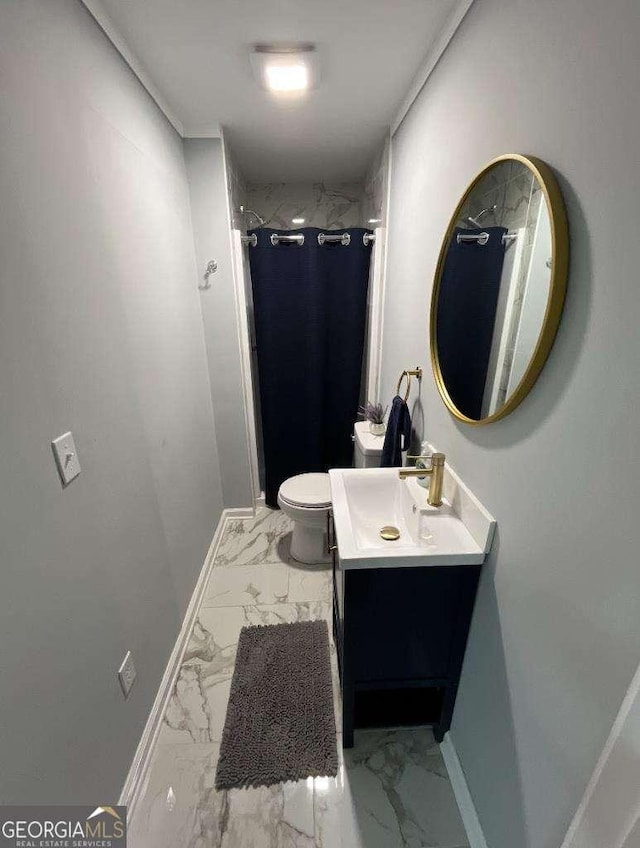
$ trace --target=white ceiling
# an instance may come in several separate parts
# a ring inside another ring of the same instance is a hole
[[[203,135],[216,123],[222,125],[240,171],[246,179],[272,181],[345,181],[361,178],[376,153],[419,68],[450,25],[460,0],[260,0],[102,0],[101,4],[143,70],[184,129],[184,135]],[[251,44],[274,41],[314,41],[320,56],[320,85],[302,100],[284,104],[271,98],[254,80],[249,60]]]

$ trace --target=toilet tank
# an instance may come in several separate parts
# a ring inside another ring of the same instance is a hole
[[[368,421],[359,421],[354,424],[354,467],[358,468],[379,467],[381,459],[382,450],[384,442],[384,435],[378,436],[371,434]]]

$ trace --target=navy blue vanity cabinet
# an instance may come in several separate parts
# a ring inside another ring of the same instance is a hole
[[[333,550],[333,622],[342,689],[343,713],[343,746],[353,746],[353,729],[372,717],[382,725],[402,723],[397,717],[404,705],[412,704],[412,723],[432,723],[435,737],[440,742],[450,726],[477,588],[481,565],[440,566],[360,569],[341,569],[332,526],[328,537]]]

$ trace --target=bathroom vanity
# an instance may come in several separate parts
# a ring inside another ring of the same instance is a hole
[[[354,727],[369,723],[385,724],[408,723],[432,724],[437,741],[441,741],[451,722],[481,568],[490,547],[496,522],[448,467],[445,472],[444,503],[438,508],[426,505],[426,492],[415,479],[399,480],[398,469],[352,469],[330,471],[333,507],[329,517],[328,538],[333,557],[333,625],[340,672],[343,706],[343,746],[352,747]],[[389,524],[398,530],[400,538],[391,541],[381,538],[380,529]]]

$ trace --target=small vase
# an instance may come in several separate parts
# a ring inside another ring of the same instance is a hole
[[[387,426],[383,423],[369,422],[369,428],[372,435],[380,436],[384,434]]]

